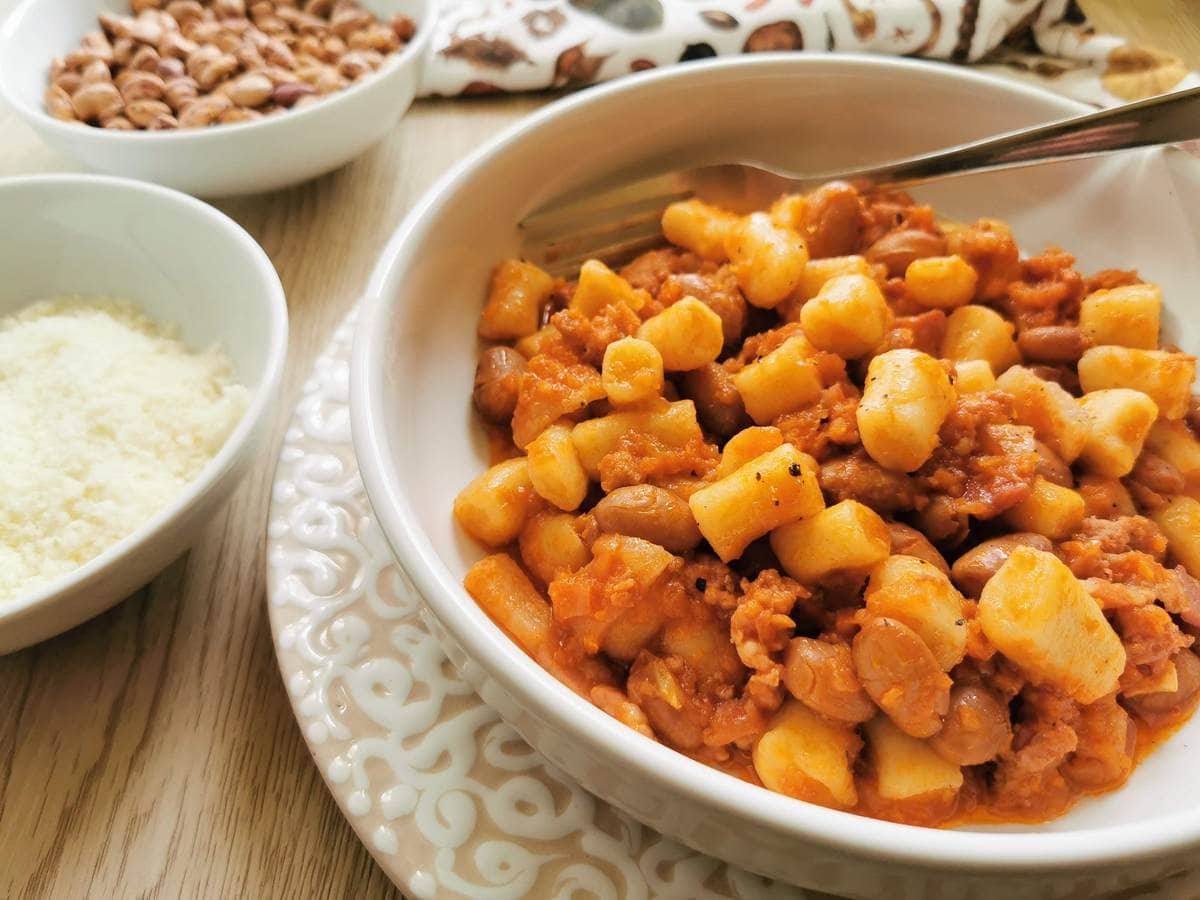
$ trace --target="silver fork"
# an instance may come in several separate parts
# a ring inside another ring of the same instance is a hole
[[[740,212],[762,208],[784,193],[808,190],[834,179],[898,188],[976,172],[1017,167],[1200,138],[1200,87],[1109,109],[1015,131],[937,151],[869,167],[807,175],[769,169],[759,165],[732,163],[671,172],[617,186],[602,184],[542,206],[521,222],[522,257],[557,275],[571,275],[585,259],[595,258],[616,264],[661,243],[660,215],[671,202],[694,197]]]

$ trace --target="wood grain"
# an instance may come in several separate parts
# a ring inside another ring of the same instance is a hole
[[[272,441],[254,470],[191,552],[122,606],[56,639],[0,660],[0,896],[17,898],[138,897],[399,897],[341,816],[312,764],[288,704],[271,646],[264,596],[264,532],[271,480],[281,434],[310,365],[365,283],[379,251],[413,201],[447,166],[545,99],[522,97],[506,101],[425,102],[408,115],[389,139],[346,168],[315,182],[276,194],[216,203],[259,239],[278,270],[287,293],[291,322],[288,372]],[[43,146],[11,112],[0,109],[0,175],[74,169]]]
[[[353,304],[382,245],[419,193],[445,168],[499,129],[545,101],[543,97],[421,102],[385,142],[337,173],[291,190],[218,204],[262,243],[282,276],[291,314],[290,360],[272,442],[255,469],[190,553],[126,603],[63,636],[0,661],[0,896],[17,898],[140,897],[399,897],[346,824],[313,767],[289,707],[272,651],[264,600],[264,527],[276,449],[301,383],[336,323]],[[1086,5],[1107,27],[1200,61],[1200,34],[1190,0],[1090,0]],[[0,107],[0,175],[72,170],[73,165],[44,147],[13,113]],[[1,15],[12,0],[0,0]]]

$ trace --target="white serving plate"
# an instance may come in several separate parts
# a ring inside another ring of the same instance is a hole
[[[549,760],[615,806],[698,849],[793,883],[861,897],[1082,897],[1163,876],[1193,862],[1200,842],[1200,777],[1190,760],[1200,727],[1195,718],[1143,764],[1122,790],[1082,803],[1068,815],[1044,825],[932,830],[873,820],[804,803],[739,782],[636,735],[555,681],[504,636],[461,588],[461,576],[482,551],[455,527],[449,512],[456,492],[487,465],[485,439],[471,416],[470,395],[477,348],[474,329],[491,266],[517,249],[516,221],[538,204],[596,179],[658,167],[744,159],[818,171],[876,161],[1084,111],[1075,101],[952,67],[873,57],[780,55],[689,65],[590,90],[522,121],[448,174],[413,211],[385,250],[370,284],[353,360],[351,402],[356,452],[366,488],[384,533],[442,629],[448,652],[484,698]],[[1006,218],[1027,251],[1058,242],[1076,253],[1082,270],[1133,266],[1162,285],[1168,303],[1167,332],[1185,348],[1199,348],[1194,287],[1199,277],[1200,165],[1181,151],[1147,151],[1098,160],[974,177],[917,192],[955,219]]]
[[[340,325],[309,374],[283,442],[273,484],[267,547],[268,610],[277,657],[297,722],[317,766],[348,822],[390,879],[412,900],[488,897],[492,900],[571,896],[569,890],[615,900],[815,900],[829,896],[770,881],[669,840],[587,792],[530,747],[475,694],[462,674],[450,664],[415,588],[397,566],[364,493],[350,438],[348,372],[356,313]],[[1171,900],[1200,894],[1199,871],[1136,888],[1138,900]]]

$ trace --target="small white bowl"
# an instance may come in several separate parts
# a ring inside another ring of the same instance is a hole
[[[502,633],[462,588],[462,576],[483,551],[456,529],[450,510],[456,493],[488,465],[487,442],[470,409],[478,319],[491,267],[520,246],[516,223],[541,202],[594,181],[653,168],[748,160],[816,172],[864,164],[1081,112],[1081,103],[951,66],[877,57],[794,54],[691,64],[591,89],[523,120],[450,172],[414,209],[380,256],[358,328],[351,375],[352,428],[357,457],[373,509],[400,562],[419,588],[450,656],[486,700],[550,761],[623,810],[698,849],[799,885],[857,897],[1022,898],[1092,897],[1195,865],[1200,839],[1200,775],[1192,749],[1200,737],[1200,717],[1195,717],[1141,763],[1124,788],[1081,802],[1069,815],[1044,824],[935,830],[890,823],[815,806],[747,784],[639,736],[557,682]],[[970,177],[916,191],[950,218],[969,221],[985,215],[1008,219],[1028,253],[1056,241],[1077,254],[1081,269],[1135,268],[1164,287],[1169,337],[1193,352],[1200,348],[1199,283],[1200,163],[1180,151],[1146,151],[1095,160]]]
[[[246,412],[219,452],[170,504],[130,535],[78,569],[23,597],[0,603],[0,653],[10,652],[64,631],[108,609],[148,581],[190,545],[249,468],[269,430],[285,362],[287,343],[287,307],[281,283],[267,255],[238,224],[210,206],[173,190],[128,180],[84,174],[0,179],[0,316],[11,314],[33,302],[66,294],[107,296],[135,301],[152,320],[177,325],[181,339],[193,350],[219,345],[234,363],[236,380],[250,391]]]
[[[384,137],[410,106],[419,85],[421,61],[430,38],[435,17],[432,0],[363,0],[364,6],[382,18],[406,13],[418,24],[415,37],[401,52],[389,56],[380,70],[314,104],[250,122],[171,131],[119,131],[61,121],[46,113],[43,100],[51,61],[75,48],[84,34],[98,28],[99,13],[129,14],[128,0],[23,0],[0,26],[0,93],[51,147],[96,171],[154,182],[199,196],[216,197],[268,191],[305,181],[341,166]]]

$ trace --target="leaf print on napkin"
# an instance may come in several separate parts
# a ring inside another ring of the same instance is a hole
[[[569,0],[570,4],[576,9],[602,18],[611,24],[626,31],[637,32],[653,30],[661,26],[663,21],[663,8],[660,0]]]
[[[753,31],[747,38],[742,51],[748,53],[803,49],[803,36],[797,24],[789,19],[761,26]]]
[[[979,0],[966,0],[963,5],[961,13],[956,44],[951,53],[951,59],[956,62],[963,62],[967,60],[974,35],[979,11]]]
[[[484,81],[471,81],[464,86],[460,92],[460,96],[468,97],[473,96],[480,96],[507,93],[504,89],[490,82]]]
[[[652,60],[644,58],[638,58],[630,61],[630,70],[634,72],[650,70],[657,67],[657,64]]]
[[[594,81],[601,66],[612,54],[591,56],[586,53],[586,41],[560,52],[555,65],[555,71],[551,86],[557,88],[582,86]]]
[[[700,13],[702,19],[708,24],[716,29],[725,30],[735,29],[738,25],[738,20],[728,13],[717,10],[705,10]]]
[[[714,57],[718,55],[716,51],[709,43],[696,43],[687,45],[679,58],[679,62],[684,62]]]
[[[547,10],[532,10],[524,15],[521,20],[530,36],[540,40],[551,36],[557,32],[567,21],[561,10],[555,9]]]
[[[856,37],[861,41],[870,41],[876,34],[877,24],[875,13],[870,10],[863,10],[856,7],[852,0],[843,0],[843,5],[850,17],[852,28]]]
[[[933,0],[921,0],[929,15],[930,29],[925,41],[913,51],[911,55],[922,56],[928,54],[936,44],[941,34],[943,17],[940,9]],[[978,0],[975,0],[977,10]]]
[[[476,34],[464,36],[453,35],[446,47],[440,51],[440,55],[449,58],[462,60],[476,67],[506,70],[518,63],[531,63],[529,57],[518,47],[506,39],[499,37],[488,37]]]
[[[1105,89],[1124,100],[1131,101],[1147,98],[1170,90],[1189,73],[1187,68],[1178,57],[1150,48],[1128,45],[1123,45],[1113,49],[1108,55],[1106,68],[1100,79]]]

